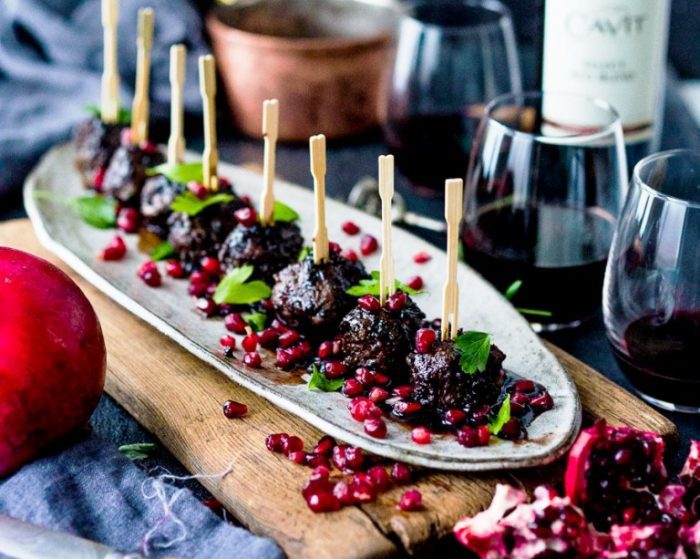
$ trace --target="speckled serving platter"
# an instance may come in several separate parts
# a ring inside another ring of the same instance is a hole
[[[537,418],[528,428],[529,440],[515,442],[496,440],[486,447],[468,449],[458,445],[453,435],[435,434],[430,445],[417,445],[410,440],[410,430],[397,421],[388,420],[388,437],[380,441],[365,434],[361,424],[353,420],[347,410],[347,400],[341,393],[321,393],[308,390],[304,381],[298,374],[285,372],[274,367],[274,353],[262,350],[263,367],[259,369],[246,368],[239,358],[227,358],[220,352],[218,340],[225,331],[221,319],[205,319],[196,310],[186,291],[188,282],[164,277],[163,286],[154,290],[136,278],[136,270],[147,256],[139,251],[137,235],[127,235],[128,254],[121,262],[104,262],[96,256],[114,235],[114,231],[97,230],[83,223],[76,214],[57,202],[34,198],[34,191],[42,190],[70,197],[86,193],[73,166],[74,148],[70,143],[53,148],[46,154],[25,183],[24,196],[26,208],[40,242],[106,295],[236,382],[335,437],[378,455],[425,467],[454,471],[476,471],[532,467],[552,462],[566,452],[578,432],[581,420],[581,406],[574,383],[562,366],[508,301],[468,266],[460,263],[458,273],[460,288],[460,325],[466,329],[492,332],[494,342],[507,354],[506,367],[515,373],[532,379],[546,386],[554,399],[555,407]],[[403,280],[417,273],[425,279],[426,293],[415,298],[428,317],[439,317],[445,265],[445,252],[407,232],[396,227],[393,234],[396,277]],[[330,238],[345,247],[358,249],[359,236],[349,237],[342,232],[341,223],[350,218],[364,231],[380,237],[381,223],[378,219],[334,200],[327,200],[327,219]],[[295,208],[301,214],[300,227],[308,240],[313,230],[313,194],[309,189],[278,180],[275,187],[276,197]],[[262,181],[259,175],[237,166],[221,162],[218,173],[232,180],[238,193],[258,199]],[[413,255],[420,251],[428,252],[433,258],[419,268],[413,261]],[[379,253],[363,260],[368,270],[378,269]]]

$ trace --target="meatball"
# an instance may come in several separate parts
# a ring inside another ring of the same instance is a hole
[[[96,176],[105,172],[114,153],[120,145],[121,134],[124,127],[118,124],[105,124],[100,118],[92,117],[81,124],[77,129],[75,134],[76,154],[75,165],[81,176],[86,187],[94,188]]]
[[[274,275],[286,266],[297,259],[303,245],[303,238],[299,228],[295,223],[278,222],[268,227],[256,222],[253,226],[237,225],[225,240],[219,252],[219,259],[225,269],[231,269],[250,264],[255,267],[255,276],[269,282],[274,281]]]
[[[491,346],[490,352],[485,371],[472,374],[463,373],[459,363],[460,355],[452,340],[434,342],[431,353],[411,353],[407,359],[410,372],[410,381],[413,386],[413,397],[425,408],[440,413],[452,408],[462,409],[466,411],[475,410],[483,404],[491,405],[498,399],[505,376],[501,366],[506,356],[495,345]]]
[[[331,253],[327,262],[314,264],[313,254],[282,269],[276,276],[276,281],[272,293],[272,302],[279,317],[290,327],[309,333],[319,333],[322,329],[327,336],[329,331],[334,331],[341,319],[353,306],[355,299],[346,293],[349,288],[368,276],[361,262],[351,261],[336,253]]]
[[[112,197],[123,205],[135,207],[139,206],[141,190],[147,178],[146,170],[164,162],[164,156],[156,147],[149,143],[143,146],[128,143],[120,146],[114,153],[107,169],[102,187],[102,193]]]
[[[366,367],[375,371],[389,375],[393,380],[402,380],[406,371],[406,358],[411,349],[413,338],[425,315],[413,301],[408,298],[406,304],[399,311],[392,311],[386,305],[375,311],[368,310],[359,304],[343,318],[338,327],[343,355],[343,363],[350,368]]]
[[[168,219],[172,212],[170,208],[173,202],[177,196],[185,191],[186,185],[172,181],[164,175],[159,175],[150,178],[146,181],[141,192],[141,213],[143,217],[142,223],[146,229],[162,238],[167,238],[168,230]]]

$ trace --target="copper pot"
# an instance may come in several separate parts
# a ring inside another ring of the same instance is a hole
[[[257,0],[216,7],[207,17],[207,24],[232,113],[235,125],[246,134],[255,137],[261,137],[261,107],[264,99],[277,98],[280,103],[279,139],[289,141],[306,141],[309,136],[319,133],[335,138],[361,133],[378,125],[380,112],[385,104],[386,83],[392,62],[396,11],[388,2],[384,5],[357,0]]]

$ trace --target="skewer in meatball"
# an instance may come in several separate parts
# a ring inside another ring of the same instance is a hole
[[[99,117],[94,116],[80,124],[76,131],[74,139],[76,147],[76,154],[75,165],[82,178],[84,185],[88,188],[94,188],[99,192],[102,187],[105,173],[113,155],[119,146],[123,125],[117,123],[113,124],[103,122]]]

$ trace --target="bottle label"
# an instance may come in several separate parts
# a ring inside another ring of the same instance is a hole
[[[641,138],[650,136],[657,113],[660,88],[663,84],[667,40],[669,0],[548,0],[546,4],[543,71],[543,89],[550,92],[575,93],[603,99],[612,105],[620,115],[626,135]],[[587,115],[579,114],[574,118],[581,123],[585,123]]]

